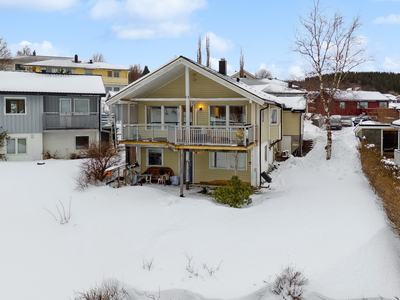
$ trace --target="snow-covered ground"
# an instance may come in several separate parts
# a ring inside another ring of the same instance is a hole
[[[184,198],[179,198],[179,187],[150,185],[115,189],[108,187],[94,187],[82,192],[75,190],[79,161],[48,160],[41,167],[34,162],[0,162],[0,180],[2,189],[0,200],[0,299],[37,300],[73,299],[74,291],[84,291],[110,277],[120,281],[135,299],[149,299],[144,292],[155,295],[156,300],[160,288],[160,299],[272,299],[269,285],[287,264],[296,265],[310,281],[305,293],[308,299],[332,298],[343,299],[380,296],[393,299],[400,296],[400,243],[388,226],[375,196],[362,173],[356,150],[357,142],[350,127],[334,132],[333,157],[329,162],[325,160],[325,132],[306,123],[306,138],[315,140],[315,147],[306,157],[289,159],[272,174],[271,189],[263,189],[262,194],[253,196],[253,204],[240,210],[215,204],[210,199],[191,190]],[[56,206],[61,207],[59,200],[67,207],[71,198],[71,218],[69,223],[62,225],[56,222],[50,211],[58,218]],[[196,276],[187,271],[188,261],[187,256],[191,257]],[[154,260],[151,271],[143,269],[143,262]],[[215,269],[221,267],[211,277],[202,264]]]

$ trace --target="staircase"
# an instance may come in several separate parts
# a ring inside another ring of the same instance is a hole
[[[302,156],[306,156],[311,150],[313,147],[313,140],[303,140],[302,152]]]

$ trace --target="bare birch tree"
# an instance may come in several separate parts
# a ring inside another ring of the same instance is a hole
[[[206,64],[207,67],[211,68],[210,55],[210,36],[208,32],[206,35]]]
[[[240,64],[239,76],[240,78],[244,78],[244,57],[242,48],[241,47],[240,55],[240,59],[239,66]]]
[[[18,50],[16,53],[16,56],[28,56],[32,55],[30,47],[27,45],[25,45],[22,50]]]
[[[349,71],[363,63],[373,59],[365,56],[365,48],[362,43],[362,38],[356,35],[361,26],[359,14],[348,24],[346,24],[343,15],[337,12],[331,17],[325,15],[325,8],[320,6],[320,0],[313,0],[308,16],[300,17],[300,25],[295,31],[295,36],[294,45],[290,48],[295,52],[301,54],[309,63],[310,71],[306,76],[317,76],[319,85],[318,92],[323,104],[326,115],[327,144],[326,148],[327,152],[326,159],[330,160],[332,151],[332,143],[331,118],[330,106],[334,95],[337,93],[341,83],[344,79]],[[323,76],[329,74],[331,76]]]
[[[198,43],[197,58],[197,63],[201,64],[202,62],[201,44],[201,35],[199,35]]]
[[[8,70],[12,69],[12,58],[10,50],[8,49],[7,42],[0,37],[0,70]]]

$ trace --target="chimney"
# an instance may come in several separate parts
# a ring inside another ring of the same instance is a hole
[[[33,51],[33,56],[36,56],[36,50]]]
[[[219,62],[219,73],[224,74],[222,75],[227,75],[227,63],[225,59],[223,58],[221,58]]]
[[[293,82],[289,81],[291,82],[288,82],[288,86],[289,88],[293,88]]]
[[[78,63],[78,56],[79,55],[75,54],[75,58],[74,62],[77,63]]]
[[[93,64],[93,60],[92,59],[88,62],[91,64]]]

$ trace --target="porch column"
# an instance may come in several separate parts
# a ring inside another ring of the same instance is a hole
[[[238,176],[238,151],[235,151],[235,176]]]
[[[184,159],[184,155],[183,150],[179,150],[180,167],[180,197],[184,197],[183,190],[183,173]]]
[[[190,142],[190,85],[189,68],[187,65],[185,68],[185,87],[186,107],[186,142]],[[186,190],[189,190],[189,186],[190,174],[189,175],[190,169],[189,153],[187,150],[186,155]]]

